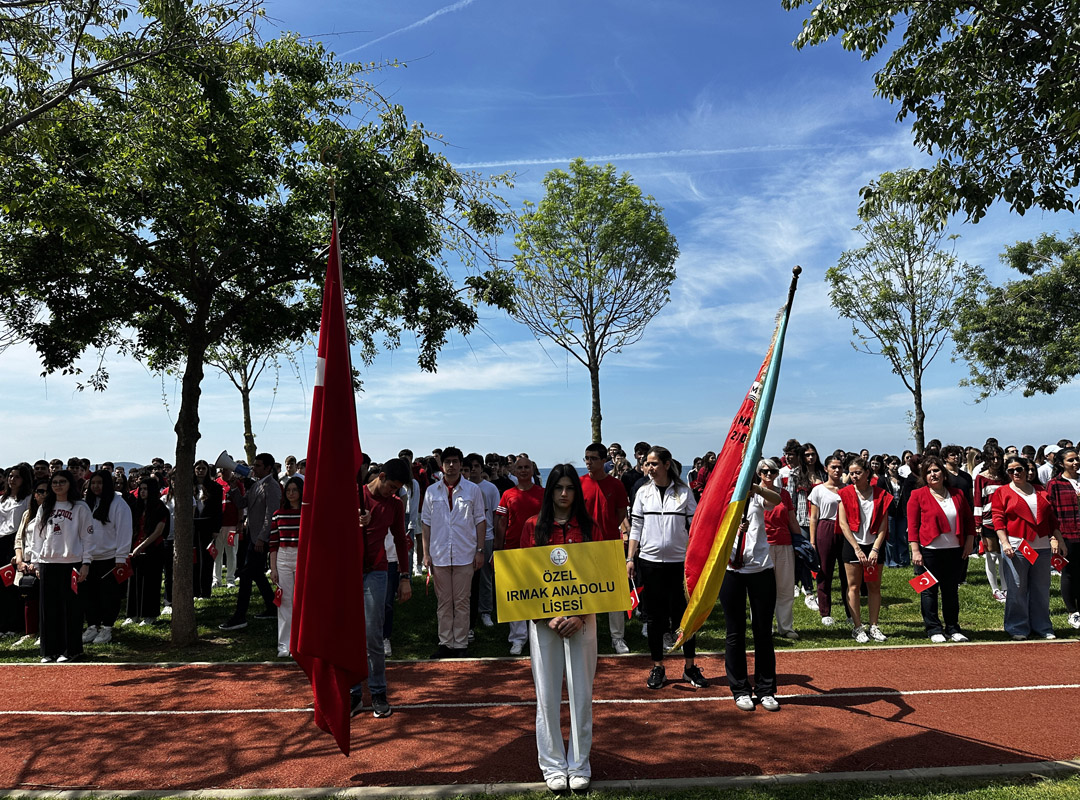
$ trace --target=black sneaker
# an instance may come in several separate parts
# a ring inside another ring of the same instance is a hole
[[[666,672],[664,666],[660,665],[655,665],[651,670],[650,674],[647,680],[647,687],[651,689],[659,689],[664,685]]]
[[[245,619],[232,617],[222,623],[218,626],[220,630],[228,631],[242,629],[247,627],[248,623]]]
[[[355,716],[363,709],[363,699],[362,694],[357,693],[355,694],[351,694],[351,707],[350,716]]]
[[[277,620],[277,612],[276,608],[272,608],[261,611],[253,617],[257,620]]]
[[[701,669],[695,665],[684,668],[683,679],[690,683],[694,688],[704,688],[708,686],[707,680],[700,670]]]
[[[383,718],[392,715],[392,710],[389,704],[385,693],[373,693],[371,697],[373,710],[373,716],[376,718]]]

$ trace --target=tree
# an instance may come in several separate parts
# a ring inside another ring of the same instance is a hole
[[[1026,398],[1038,393],[1051,394],[1080,373],[1080,314],[1075,299],[1080,295],[1080,235],[1074,232],[1064,239],[1045,233],[1037,241],[1018,242],[1002,253],[1002,261],[1024,276],[996,288],[984,279],[972,287],[959,305],[953,337],[959,353],[969,364],[970,377],[967,383],[977,388],[982,399],[999,392],[1021,389]]]
[[[989,205],[1001,198],[1020,214],[1035,205],[1048,210],[1075,210],[1075,189],[1080,179],[1080,83],[1075,78],[1080,69],[1076,32],[1080,27],[1080,5],[1059,0],[986,0],[974,3],[963,0],[782,0],[785,10],[814,6],[794,44],[798,48],[819,44],[839,34],[844,49],[860,52],[864,61],[875,57],[894,40],[895,45],[874,78],[877,95],[899,104],[898,122],[912,116],[913,141],[920,149],[940,156],[932,169],[908,173],[905,185],[917,193],[919,204],[946,214],[962,210],[972,221],[980,220]],[[885,190],[875,184],[863,189],[864,202],[872,205]]]
[[[629,172],[616,177],[614,165],[590,166],[581,157],[570,163],[570,172],[554,169],[544,178],[545,194],[538,207],[527,201],[516,238],[514,316],[537,336],[549,338],[572,355],[589,370],[592,393],[591,435],[594,441],[602,441],[599,369],[604,357],[640,340],[647,324],[669,300],[669,288],[676,276],[674,262],[678,254],[677,242],[667,228],[660,206],[633,184]]]
[[[925,372],[946,342],[959,298],[979,279],[981,269],[958,262],[952,252],[941,248],[948,237],[943,226],[929,223],[922,211],[905,192],[906,174],[884,173],[879,184],[891,201],[879,204],[877,213],[855,228],[867,244],[841,254],[838,264],[825,272],[832,304],[842,316],[852,320],[853,347],[860,352],[884,356],[912,395],[914,403],[913,431],[919,453],[924,447],[923,381]]]
[[[402,109],[379,98],[359,66],[340,63],[318,45],[305,45],[288,36],[261,44],[252,37],[229,42],[204,31],[198,49],[138,63],[78,102],[77,113],[39,116],[32,135],[24,128],[16,132],[18,156],[0,156],[0,300],[20,309],[39,302],[48,312],[28,330],[46,372],[74,370],[74,360],[85,350],[115,347],[144,361],[152,369],[172,369],[181,374],[181,401],[176,423],[177,502],[173,642],[183,646],[196,639],[191,584],[192,518],[190,496],[199,424],[200,388],[208,351],[238,324],[245,337],[270,335],[297,303],[318,304],[330,226],[325,182],[333,174],[338,182],[346,287],[354,312],[365,319],[357,334],[366,354],[382,332],[392,339],[405,327],[417,331],[421,365],[431,369],[448,329],[471,330],[478,318],[468,295],[459,294],[445,267],[445,250],[474,267],[486,260],[507,213],[487,184],[457,172],[432,146],[432,134],[406,120]],[[468,290],[479,292],[499,283],[486,273],[466,279]],[[100,366],[87,383],[103,388],[109,376]]]

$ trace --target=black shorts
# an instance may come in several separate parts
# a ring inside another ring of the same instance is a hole
[[[855,549],[845,536],[842,554],[842,559],[845,564],[860,564],[860,559]],[[856,545],[868,559],[873,546],[872,544],[864,545]]]

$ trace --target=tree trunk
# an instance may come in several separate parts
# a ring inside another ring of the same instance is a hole
[[[601,426],[602,418],[600,400],[599,367],[598,363],[593,362],[589,366],[591,385],[592,407],[591,425],[592,439],[593,442],[603,442]]]
[[[915,444],[917,453],[922,454],[925,447],[925,415],[923,407],[923,396],[921,382],[921,371],[917,369],[913,375],[913,393],[915,411],[914,428]]]
[[[175,461],[176,477],[174,488],[176,492],[175,507],[174,560],[171,630],[173,646],[182,647],[196,643],[197,637],[193,599],[193,474],[197,442],[200,438],[198,408],[200,399],[205,347],[202,343],[190,342],[188,348],[186,365],[182,381],[181,403],[175,427],[177,438]]]
[[[253,464],[257,453],[255,442],[255,438],[252,430],[251,417],[250,395],[252,390],[248,382],[246,370],[242,378],[240,390],[242,398],[245,450],[248,465]]]

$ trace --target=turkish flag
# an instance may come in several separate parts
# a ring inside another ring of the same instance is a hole
[[[282,603],[283,599],[283,590],[279,587],[277,587],[274,594],[273,602],[275,606],[280,607]]]
[[[881,564],[875,564],[865,563],[863,569],[863,576],[865,581],[870,582],[876,582],[881,580]]]
[[[9,564],[0,569],[0,579],[5,587],[9,587],[13,585],[16,572],[14,565]]]
[[[218,555],[218,548],[216,547],[216,543],[212,541],[206,549],[211,559],[216,559]]]
[[[1016,550],[1027,559],[1030,564],[1034,564],[1039,556],[1027,540],[1022,540]]]
[[[314,697],[314,721],[319,728],[333,735],[342,753],[350,754],[350,689],[367,676],[367,661],[363,585],[357,578],[363,570],[363,539],[359,527],[357,475],[362,466],[345,311],[336,217],[332,223],[331,241],[323,293],[317,364],[308,441],[304,497],[302,503],[290,650],[311,681]]]
[[[236,530],[232,530],[228,532],[226,539],[227,544],[231,547],[235,546],[236,542]]]
[[[925,571],[909,581],[914,590],[918,593],[937,585],[938,581],[929,571]]]
[[[640,603],[640,593],[644,586],[639,587],[635,583],[632,587],[630,594],[631,606],[627,611],[628,619],[632,619],[633,613]]]
[[[130,563],[124,562],[125,563],[117,564],[113,571],[114,576],[118,584],[122,583],[129,579],[133,573]]]
[[[71,588],[74,593],[78,595],[78,588],[79,570],[73,567],[71,577]]]
[[[1059,572],[1063,571],[1068,563],[1069,563],[1067,559],[1059,553],[1060,554],[1054,554],[1051,559],[1051,567]]]

